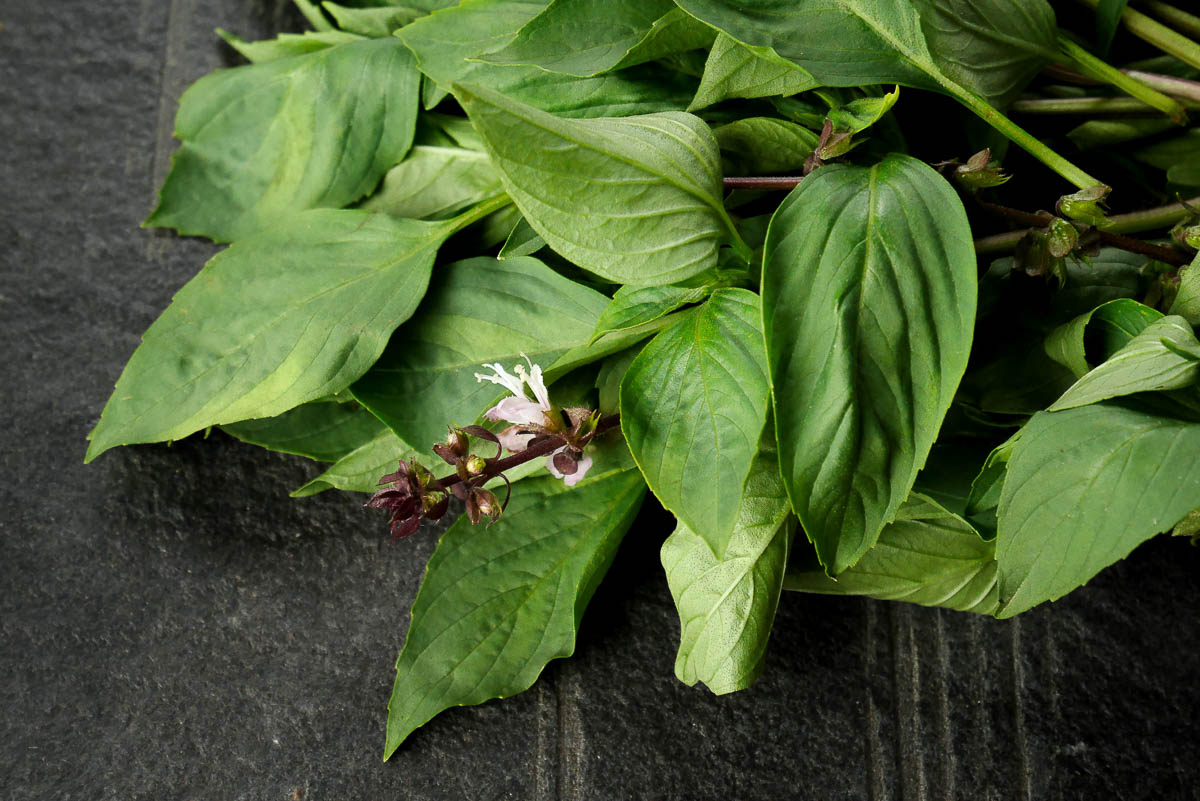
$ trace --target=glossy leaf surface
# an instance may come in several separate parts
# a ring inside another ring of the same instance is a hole
[[[759,298],[745,289],[718,289],[703,306],[658,335],[641,352],[630,366],[621,384],[621,424],[631,450],[651,489],[663,505],[706,541],[718,557],[722,555],[740,514],[743,489],[758,447],[766,418],[769,391],[759,318]]]
[[[1086,582],[1103,568],[1128,555],[1142,541],[1173,526],[1200,503],[1200,425],[1112,403],[1103,403],[1034,416],[1024,429],[1010,459],[999,508],[997,547],[1000,594],[999,617],[1010,617],[1048,600],[1055,600]]]
[[[771,223],[764,252],[763,313],[782,471],[792,504],[826,569],[836,576],[868,551],[907,497],[965,369],[971,341],[977,292],[975,260],[969,225],[956,193],[930,168],[908,157],[892,156],[873,168],[826,166],[809,176],[779,207]]]
[[[573,120],[559,118],[480,87],[461,87],[456,94],[486,142],[492,161],[503,177],[506,190],[529,223],[553,250],[580,266],[610,280],[641,285],[674,283],[716,266],[718,246],[729,239],[733,228],[722,202],[722,178],[718,148],[708,127],[697,116],[676,112],[625,118]]]

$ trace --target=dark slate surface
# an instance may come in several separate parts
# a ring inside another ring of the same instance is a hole
[[[256,36],[290,23],[282,0],[9,0],[0,7],[0,340],[5,346],[0,387],[0,494],[0,795],[2,799],[775,799],[1183,799],[1199,797],[1196,583],[1200,552],[1180,542],[1157,541],[1065,601],[1008,623],[908,606],[785,596],[765,677],[753,690],[720,699],[671,676],[677,623],[656,557],[665,521],[648,515],[631,534],[586,619],[576,659],[553,664],[535,689],[511,700],[448,712],[417,733],[387,765],[379,761],[391,669],[432,536],[386,548],[381,517],[334,493],[297,503],[285,494],[317,471],[313,464],[244,447],[219,434],[168,446],[121,449],[83,467],[84,438],[141,332],[214,249],[203,242],[138,229],[168,164],[175,99],[190,81],[232,59],[210,32],[217,26]]]

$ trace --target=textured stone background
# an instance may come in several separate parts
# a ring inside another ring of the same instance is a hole
[[[0,799],[427,799],[1170,799],[1199,797],[1196,583],[1200,552],[1180,542],[1156,541],[1060,604],[1005,622],[899,605],[785,596],[765,678],[751,690],[725,699],[681,685],[671,676],[677,624],[656,558],[666,522],[650,515],[634,530],[587,616],[576,658],[554,663],[534,690],[511,700],[448,712],[417,733],[387,765],[379,760],[393,662],[432,536],[385,548],[382,518],[333,493],[297,503],[285,493],[317,472],[314,465],[237,444],[221,434],[165,446],[121,449],[83,467],[84,439],[141,332],[215,249],[206,243],[139,228],[169,162],[175,99],[193,79],[234,59],[211,32],[218,25],[252,38],[295,23],[281,0],[8,0],[0,4],[0,335],[4,348],[0,389]]]

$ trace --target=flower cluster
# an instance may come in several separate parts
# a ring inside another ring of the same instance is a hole
[[[466,514],[472,523],[496,520],[507,506],[512,486],[503,470],[545,454],[547,470],[571,487],[583,479],[594,462],[584,448],[598,432],[599,414],[583,407],[559,408],[551,403],[541,368],[526,357],[527,365],[516,365],[511,374],[500,364],[483,365],[493,371],[489,374],[475,373],[476,379],[501,385],[513,393],[483,413],[486,420],[510,422],[510,426],[498,435],[481,426],[449,427],[448,439],[435,445],[432,450],[455,470],[453,474],[438,478],[418,462],[401,460],[397,471],[383,477],[379,483],[386,486],[371,497],[365,505],[390,510],[393,540],[414,533],[421,519],[437,520],[445,514],[450,493],[465,502]],[[470,452],[471,437],[496,445],[496,454],[489,458]],[[508,492],[503,503],[483,485],[497,477],[504,480]],[[502,459],[502,451],[507,450],[513,455]]]
[[[585,477],[593,462],[592,457],[584,452],[580,439],[594,431],[596,417],[589,409],[573,408],[556,411],[549,399],[541,368],[525,357],[529,367],[517,363],[511,374],[499,363],[483,365],[492,370],[492,374],[475,373],[476,381],[488,381],[507,388],[512,394],[484,413],[486,420],[505,421],[513,424],[499,434],[499,443],[513,454],[523,452],[534,442],[544,437],[558,437],[564,444],[547,456],[546,467],[557,478],[561,478],[569,486],[573,486]],[[525,387],[529,387],[533,400],[526,395]]]

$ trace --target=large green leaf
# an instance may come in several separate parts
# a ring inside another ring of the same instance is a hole
[[[331,2],[323,2],[322,6],[333,18],[340,29],[357,34],[373,37],[387,37],[400,28],[419,17],[427,13],[424,9],[416,8],[406,5],[386,5],[364,8],[348,7]]]
[[[717,695],[747,688],[761,672],[780,593],[794,529],[786,494],[779,477],[773,446],[758,455],[745,486],[738,519],[722,556],[715,555],[706,540],[681,522],[662,546],[661,558],[680,619],[681,633],[675,668],[677,678],[690,686],[701,680]]]
[[[545,10],[523,27],[507,46],[480,57],[487,63],[509,65],[534,65],[550,71],[585,77],[654,60],[670,54],[710,46],[715,38],[715,31],[678,9],[671,0],[554,0]]]
[[[706,123],[681,111],[635,117],[582,120],[561,119],[481,87],[459,88],[456,94],[485,141],[508,192],[529,223],[551,248],[576,264],[610,280],[641,285],[674,283],[716,266],[719,244],[737,236],[722,203],[722,180],[718,148]]]
[[[549,72],[537,67],[488,64],[477,59],[508,44],[518,31],[548,5],[546,1],[510,0],[466,0],[460,4],[420,18],[396,33],[415,54],[421,71],[431,78],[438,88],[424,103],[429,109],[457,83],[480,84],[543,110],[574,117],[620,116],[661,111],[686,106],[693,88],[684,77],[647,65],[588,78]]]
[[[438,219],[446,217],[484,199],[500,194],[504,190],[501,181],[485,153],[463,148],[415,146],[405,160],[388,171],[378,191],[359,206],[364,210],[386,212],[392,216],[417,219]]]
[[[1140,542],[1169,529],[1200,504],[1200,424],[1166,417],[1111,402],[1035,415],[1025,427],[1009,461],[1000,503],[997,542],[1000,595],[999,617],[1010,617],[1045,601],[1057,599],[1081,585],[1105,567],[1127,556]]]
[[[997,90],[1009,95],[1021,76],[1029,77],[1030,63],[1041,63],[1055,56],[1055,32],[1053,13],[1043,0],[813,0],[798,5],[794,0],[761,0],[751,7],[733,0],[678,0],[683,9],[747,45],[773,48],[778,54],[808,71],[815,79],[828,87],[896,83],[941,91],[960,98],[969,92],[992,100]],[[979,53],[981,60],[971,61],[971,52]]]
[[[176,121],[176,135],[184,142],[173,158],[173,166],[161,190],[160,203],[145,224],[174,228],[182,233],[204,235],[219,241],[230,241],[266,227],[302,209],[345,206],[371,192],[386,171],[405,157],[414,136],[419,78],[412,56],[401,43],[391,39],[353,42],[302,55],[220,71],[198,80],[182,97]]]
[[[87,461],[116,445],[177,439],[209,426],[277,415],[300,404],[339,392],[357,379],[378,359],[392,331],[415,311],[425,291],[437,248],[460,224],[455,220],[438,223],[394,219],[385,215],[351,210],[313,210],[295,215],[287,223],[245,238],[213,258],[175,297],[164,313],[149,329],[127,365],[90,438]]]
[[[222,426],[222,430],[242,441],[276,451],[299,455],[320,461],[335,462],[387,429],[383,423],[355,402],[317,401],[301,405],[275,417],[242,421]]]
[[[944,74],[998,106],[1006,106],[1047,63],[1061,59],[1057,43],[1057,28],[1054,11],[1046,0],[913,0],[934,62]]]
[[[1140,392],[1179,389],[1194,385],[1200,380],[1200,345],[1186,320],[1178,316],[1168,316],[1154,321],[1097,367],[1084,375],[1050,407],[1048,411],[1058,411]]]
[[[895,520],[882,530],[877,544],[854,566],[832,579],[820,570],[788,573],[784,585],[786,589],[828,594],[862,595],[883,600],[894,600],[992,615],[997,606],[997,567],[994,543],[982,540],[973,527],[960,517],[944,509],[930,498],[914,493],[900,509]]]
[[[531,256],[499,260],[482,256],[442,267],[418,313],[396,332],[379,362],[351,388],[355,397],[389,425],[401,439],[423,450],[444,437],[447,423],[473,424],[482,413],[506,393],[495,385],[475,378],[484,363],[501,362],[507,369],[522,361],[522,354],[546,368],[569,349],[587,342],[607,300],[602,294],[564,278]]]
[[[819,85],[812,75],[795,64],[781,57],[772,48],[746,46],[725,33],[720,33],[715,40],[706,62],[700,85],[688,107],[689,111],[701,109],[729,98],[749,98],[787,96],[811,89]]]
[[[809,176],[780,206],[770,224],[764,253],[763,314],[782,472],[793,505],[824,566],[833,576],[851,566],[873,546],[882,527],[896,515],[927,455],[966,366],[972,336],[977,288],[974,250],[965,213],[954,190],[933,169],[907,156],[890,156],[874,168],[826,166]]]
[[[530,687],[550,660],[571,655],[582,614],[639,506],[645,487],[635,468],[613,451],[625,449],[617,443],[598,454],[589,476],[572,489],[550,477],[525,480],[500,519],[491,527],[471,526],[464,515],[445,533],[427,567],[425,577],[412,609],[410,628],[396,666],[396,678],[389,706],[385,759],[416,729],[445,709],[512,695]]]
[[[766,420],[769,390],[759,317],[759,297],[744,289],[720,289],[700,308],[661,333],[645,347],[630,366],[622,382],[620,396],[621,424],[632,452],[652,491],[689,529],[703,538],[718,557],[723,555],[740,513],[743,492]]]

